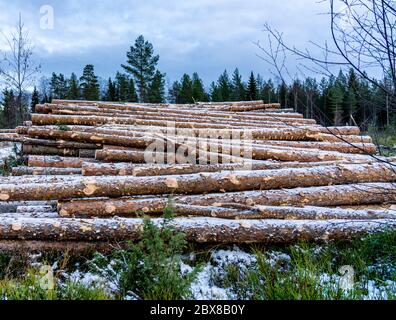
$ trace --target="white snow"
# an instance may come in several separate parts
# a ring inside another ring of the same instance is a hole
[[[7,144],[9,143],[1,143],[0,141],[0,162],[1,162],[5,159],[11,156],[14,152],[14,150],[13,145]]]

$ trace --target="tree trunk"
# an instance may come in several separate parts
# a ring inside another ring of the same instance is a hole
[[[12,175],[15,176],[36,175],[36,176],[45,175],[73,175],[82,174],[82,172],[81,168],[62,168],[42,167],[19,166],[12,169]]]
[[[396,227],[396,220],[366,220],[362,221],[348,220],[313,221],[299,220],[231,220],[211,218],[178,218],[171,221],[168,225],[177,231],[185,233],[186,240],[199,243],[221,243],[225,244],[240,243],[259,243],[264,244],[289,243],[297,241],[312,241],[345,240],[360,237],[365,234],[392,229]],[[2,240],[29,240],[68,241],[111,241],[115,242],[126,240],[135,241],[141,238],[143,227],[143,219],[75,219],[69,218],[47,219],[43,218],[31,219],[18,218],[20,219],[5,218],[0,220],[0,234]],[[164,224],[164,219],[152,219],[153,223],[160,225]]]
[[[349,210],[337,208],[307,207],[284,207],[262,206],[245,206],[233,204],[228,204],[223,207],[219,206],[200,206],[187,204],[173,203],[169,205],[169,200],[157,198],[155,199],[119,199],[97,200],[90,200],[63,202],[58,202],[58,211],[61,217],[106,217],[115,216],[138,217],[143,213],[146,215],[161,215],[167,207],[171,208],[173,214],[177,216],[194,216],[213,217],[227,219],[275,219],[298,220],[316,220],[339,219],[361,220],[374,219],[396,219],[396,214],[388,210]]]
[[[250,206],[255,205],[278,206],[303,206],[307,205],[314,206],[328,206],[363,205],[387,203],[396,203],[396,185],[393,183],[365,183],[363,184],[335,185],[278,190],[263,190],[214,194],[186,196],[178,196],[174,198],[174,202],[183,204],[219,206],[229,203],[236,203]]]
[[[37,156],[30,155],[28,158],[28,167],[35,167],[58,168],[81,168],[84,163],[93,163],[97,160],[86,158],[71,158],[73,157],[68,158],[55,156]]]
[[[371,182],[396,182],[396,174],[393,168],[388,164],[376,163],[374,164],[355,164],[351,165],[343,164],[333,166],[310,168],[254,171],[250,172],[244,171],[213,173],[205,173],[186,175],[147,177],[74,177],[70,176],[61,183],[53,183],[14,185],[4,184],[0,185],[0,201],[31,200],[59,200],[76,198],[97,197],[119,197],[137,195],[164,194],[173,194],[177,193],[194,194],[217,192],[243,191],[260,189],[265,190],[300,187],[321,186],[336,184],[341,184]]]

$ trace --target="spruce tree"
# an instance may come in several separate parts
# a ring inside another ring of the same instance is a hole
[[[83,99],[86,100],[96,101],[100,99],[100,89],[97,76],[95,75],[94,70],[94,66],[90,64],[85,66],[82,77],[80,79],[80,86]]]
[[[105,100],[110,101],[117,101],[116,92],[116,88],[114,83],[110,77],[108,81],[106,93]]]
[[[150,85],[149,90],[149,102],[152,103],[163,103],[165,99],[165,85],[164,74],[163,74],[158,70],[157,70]]]
[[[180,103],[180,97],[181,85],[179,81],[174,81],[171,88],[169,89],[168,98],[171,103]]]
[[[198,74],[197,73],[193,73],[192,78],[192,95],[194,102],[205,102],[208,100],[207,97],[202,80],[200,79]]]
[[[222,102],[222,96],[218,87],[216,83],[214,82],[212,82],[210,88],[210,93],[211,101],[214,102]]]
[[[39,105],[39,94],[36,87],[34,87],[34,88],[31,99],[31,103],[30,107],[31,113],[34,113],[35,111],[35,107],[38,103]]]
[[[70,78],[68,82],[69,82],[68,86],[67,99],[72,100],[76,100],[80,99],[79,84],[77,76],[76,77],[75,73],[72,73]]]
[[[138,102],[138,99],[135,86],[135,80],[134,82],[133,78],[129,78],[128,91],[128,102]]]
[[[246,100],[251,101],[257,100],[258,96],[258,93],[256,80],[253,72],[251,72],[248,83],[246,93]]]
[[[193,97],[192,85],[192,81],[189,75],[188,74],[184,74],[181,81],[181,87],[180,89],[178,103],[192,103],[194,102]]]
[[[52,97],[56,99],[59,99],[59,91],[60,93],[59,84],[59,80],[57,74],[53,72],[51,77],[50,84],[50,89]]]
[[[231,84],[227,71],[225,70],[220,76],[218,80],[217,85],[219,92],[222,101],[229,101],[231,100],[231,96],[232,88]]]
[[[116,77],[115,83],[116,93],[116,99],[119,101],[127,102],[129,97],[129,81],[128,77],[124,74],[117,72]]]
[[[17,108],[17,101],[15,96],[13,90],[4,89],[2,93],[3,97],[3,101],[1,103],[2,107],[1,126],[7,128],[13,128],[16,126]]]
[[[135,78],[138,87],[139,93],[139,100],[142,102],[147,102],[148,98],[148,88],[152,80],[155,73],[156,66],[159,60],[159,56],[154,54],[153,45],[144,39],[143,35],[140,35],[135,41],[135,45],[130,47],[130,51],[127,54],[127,64],[123,64],[122,67]]]
[[[231,100],[234,101],[242,101],[244,100],[246,95],[245,88],[245,87],[242,81],[242,77],[239,72],[238,68],[236,68],[233,74],[232,79],[232,87]]]

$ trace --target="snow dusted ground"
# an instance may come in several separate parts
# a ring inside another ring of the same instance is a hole
[[[200,268],[195,280],[191,286],[192,295],[189,299],[196,300],[234,300],[239,299],[231,289],[223,285],[227,272],[227,266],[231,265],[237,267],[242,275],[249,269],[254,269],[257,262],[256,256],[246,252],[235,246],[234,248],[227,250],[219,250],[213,251],[208,262]],[[117,284],[119,277],[112,267],[112,261],[106,268],[89,272],[81,272],[78,265],[75,271],[70,273],[63,272],[63,279],[61,284],[68,280],[89,287],[103,288],[110,296],[115,296],[118,292]],[[396,282],[388,280],[380,283],[373,280],[369,280],[364,283],[355,283],[354,286],[366,290],[367,294],[362,298],[368,300],[386,300],[389,293],[396,291]],[[266,261],[271,267],[278,268],[287,268],[292,259],[288,254],[276,251],[270,251],[266,253]],[[339,288],[344,278],[339,274],[320,274],[319,276],[313,275],[320,285],[327,286],[334,288]],[[192,273],[193,269],[189,264],[194,265],[195,255],[192,254],[181,263],[180,270],[182,274]],[[136,299],[132,292],[123,298],[127,300],[132,300]],[[384,266],[379,265],[370,267],[373,270],[381,267],[382,271]],[[388,268],[395,269],[396,265],[392,265]],[[53,265],[54,270],[57,270],[57,265]],[[345,288],[347,294],[349,289]]]
[[[7,158],[13,154],[14,153],[14,149],[12,144],[4,143],[0,142],[0,163],[6,158]]]

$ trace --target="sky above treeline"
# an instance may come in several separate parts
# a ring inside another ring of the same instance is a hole
[[[35,46],[35,59],[42,64],[42,74],[47,76],[54,72],[69,75],[72,71],[80,75],[85,64],[94,64],[96,72],[102,78],[113,77],[116,71],[122,71],[120,64],[126,62],[126,53],[138,35],[143,34],[145,38],[153,44],[156,53],[160,55],[159,69],[166,74],[169,82],[178,79],[185,73],[198,72],[207,86],[210,81],[216,80],[220,73],[226,69],[231,73],[237,66],[246,79],[251,70],[267,78],[271,77],[268,64],[258,57],[260,51],[254,43],[259,41],[262,46],[267,46],[267,35],[262,31],[264,23],[268,23],[282,32],[288,42],[302,48],[309,46],[309,40],[323,43],[329,39],[329,18],[321,13],[326,12],[326,5],[315,0],[168,0],[147,0],[143,1],[127,0],[65,0],[61,1],[49,0],[0,0],[0,31],[8,35],[17,22],[19,12]],[[288,62],[291,73],[295,71],[295,62]],[[47,18],[53,9],[53,26]],[[0,40],[0,51],[6,48],[3,39]]]

